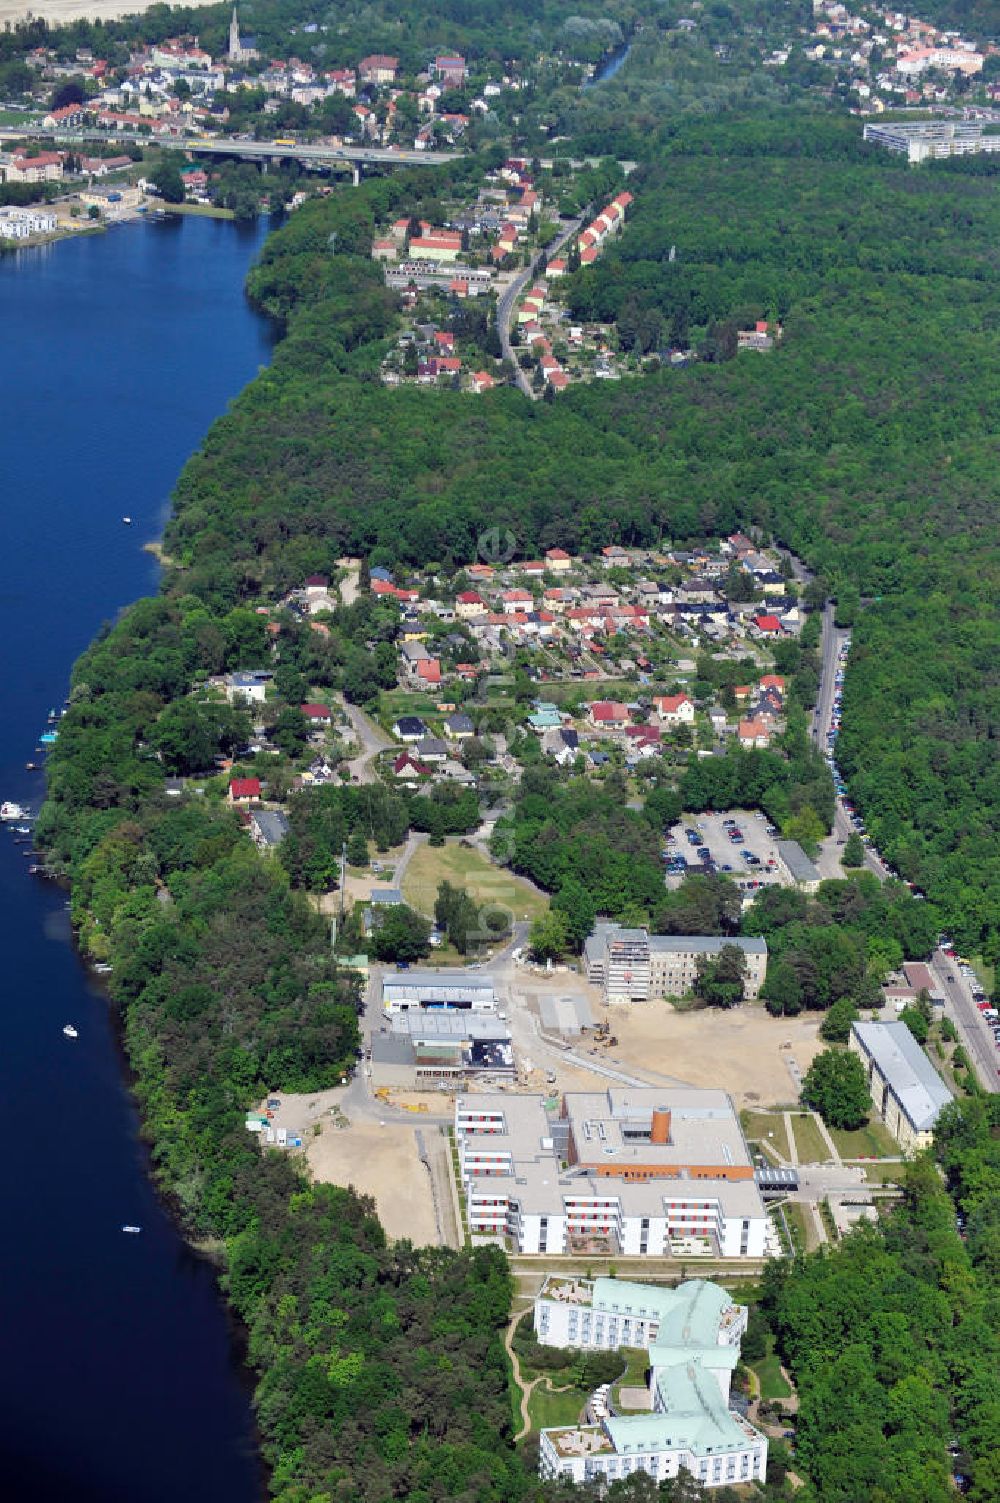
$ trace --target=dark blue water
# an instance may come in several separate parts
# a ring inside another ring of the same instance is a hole
[[[253,1503],[261,1488],[246,1383],[210,1270],[187,1250],[151,1190],[105,1000],[80,964],[71,943],[63,893],[27,873],[23,849],[0,829],[0,1065],[4,1138],[0,1161],[4,1226],[0,1259],[0,1499],[24,1503]],[[268,328],[245,305],[241,284],[263,233],[201,218],[138,226],[0,258],[0,511],[4,528],[0,593],[0,798],[39,804],[41,781],[25,770],[50,706],[62,703],[72,661],[117,608],[156,587],[156,565],[141,544],[157,536],[178,471],[213,420],[269,356]],[[141,1223],[141,1237],[122,1235],[122,1223]],[[61,1036],[67,1020],[80,1029],[76,1042]]]

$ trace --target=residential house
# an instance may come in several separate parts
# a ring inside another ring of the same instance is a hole
[[[420,717],[409,715],[404,715],[397,718],[392,727],[393,735],[399,740],[409,743],[417,743],[429,733],[427,727]]]
[[[429,776],[432,770],[420,762],[408,751],[404,751],[397,756],[393,763],[393,772],[396,777],[402,780]]]
[[[475,727],[471,717],[461,712],[457,712],[450,715],[445,719],[443,727],[445,736],[449,739],[456,740],[464,740],[475,736]]]
[[[771,734],[767,725],[759,718],[741,720],[738,729],[739,745],[745,749],[760,748],[766,748],[770,745]]]
[[[551,729],[544,732],[541,738],[541,748],[544,755],[551,758],[561,767],[572,766],[580,750],[579,736],[577,731],[568,727]]]
[[[774,614],[761,614],[753,617],[751,625],[755,632],[761,637],[775,637],[783,634],[782,622]]]
[[[425,764],[443,763],[448,757],[448,749],[444,741],[431,736],[425,736],[419,740],[415,748],[417,757]]]
[[[263,852],[275,849],[280,845],[289,832],[290,827],[287,817],[281,811],[255,810],[250,815],[249,827],[251,836],[258,849]]]
[[[572,570],[572,558],[565,550],[556,547],[546,550],[544,557],[545,564],[549,571],[555,573],[564,573]]]
[[[231,673],[227,676],[225,686],[226,697],[230,704],[263,704],[266,697],[266,685],[273,675],[269,672],[252,670]]]
[[[655,697],[653,702],[661,725],[674,726],[693,723],[695,718],[694,704],[685,693]]]
[[[380,85],[392,84],[395,80],[399,69],[399,58],[378,53],[361,59],[358,68],[358,76],[362,83],[372,83]]]
[[[590,722],[595,728],[606,729],[617,729],[625,726],[629,720],[629,712],[626,705],[618,702],[610,701],[598,701],[590,704],[588,708],[588,714]]]
[[[231,780],[228,792],[228,800],[231,805],[244,806],[260,802],[262,792],[260,779],[253,777],[246,778],[235,778]]]
[[[329,706],[311,701],[300,705],[301,712],[311,726],[329,726],[331,722],[331,712]]]

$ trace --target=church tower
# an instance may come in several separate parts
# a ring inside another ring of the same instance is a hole
[[[241,56],[241,49],[238,18],[236,6],[234,4],[229,35],[229,59],[234,60],[239,60]]]

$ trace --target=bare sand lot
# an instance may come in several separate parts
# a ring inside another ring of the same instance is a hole
[[[731,1094],[737,1106],[795,1103],[799,1092],[786,1062],[793,1060],[802,1075],[823,1046],[818,1034],[819,1015],[775,1019],[760,1007],[744,1006],[729,1012],[711,1008],[678,1011],[665,1001],[653,1001],[628,1007],[600,1008],[599,1017],[607,1020],[619,1043],[601,1054],[610,1063],[618,1061],[625,1067],[669,1076],[695,1086],[720,1088]]]
[[[306,1156],[316,1181],[351,1187],[375,1199],[381,1221],[391,1239],[409,1238],[416,1246],[435,1245],[438,1239],[429,1174],[418,1155],[414,1128],[406,1124],[387,1123],[383,1128],[376,1122],[354,1122],[348,1127],[338,1127],[326,1119],[320,1135],[308,1137]]]
[[[29,16],[44,19],[52,24],[61,24],[81,20],[115,19],[145,11],[158,0],[31,0],[30,4],[22,0],[0,0],[0,23],[23,21]],[[197,6],[214,3],[216,0],[183,0],[186,6]]]

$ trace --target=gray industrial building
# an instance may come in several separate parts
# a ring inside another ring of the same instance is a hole
[[[920,1149],[931,1144],[935,1124],[942,1109],[953,1100],[952,1094],[904,1022],[873,1023],[854,1022],[848,1046],[861,1060],[866,1070],[871,1095],[877,1114],[904,1149]]]
[[[423,1089],[460,1083],[474,1076],[512,1078],[514,1073],[514,1056],[509,1029],[495,1014],[464,1011],[410,1009],[391,1016],[381,1032],[372,1035],[371,1066],[373,1085],[405,1089]]]
[[[480,1012],[496,1011],[496,996],[493,976],[466,969],[448,970],[415,969],[387,972],[382,979],[382,996],[384,1011],[390,1015],[410,1009],[455,1009]]]

